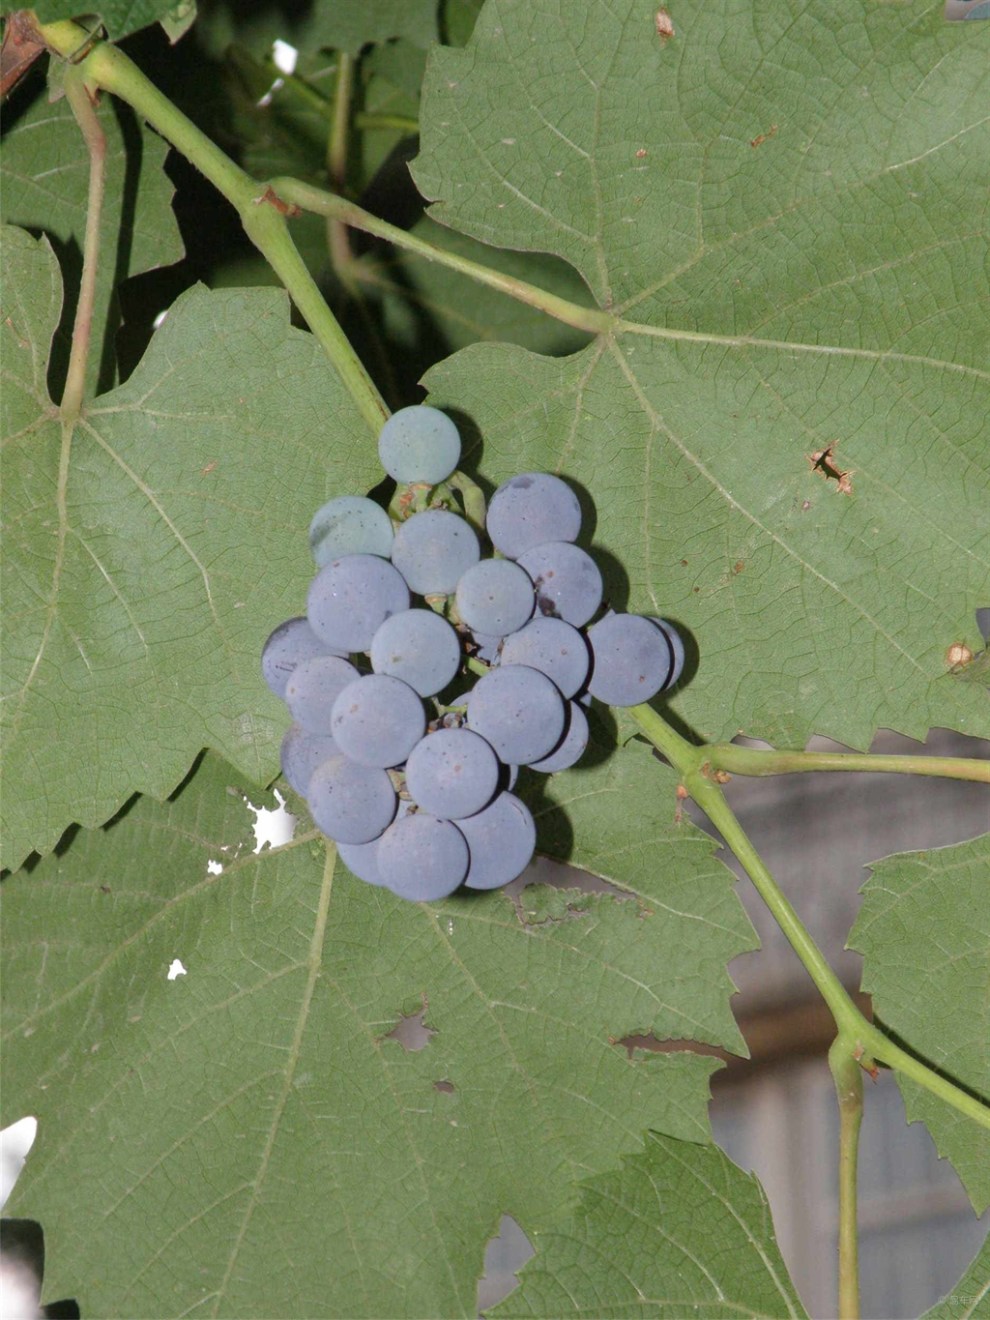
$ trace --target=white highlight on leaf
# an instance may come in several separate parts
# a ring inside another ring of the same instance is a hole
[[[211,859],[209,859],[207,863],[207,873],[213,875],[220,875],[223,871],[223,865],[218,861]]]
[[[168,981],[175,981],[179,976],[188,975],[187,971],[180,959],[176,958],[171,963],[168,970],[167,977]]]
[[[256,817],[254,828],[256,845],[253,851],[257,854],[267,845],[271,847],[277,847],[292,841],[298,819],[285,809],[285,798],[275,789],[275,796],[279,804],[276,810],[256,807],[245,797],[245,804]]]
[[[152,327],[155,331],[162,325],[168,314],[168,309],[165,309],[157,314],[154,318],[152,323]]]
[[[42,1313],[40,1305],[40,1282],[32,1269],[22,1260],[2,1256],[0,1262],[0,1320],[40,1320]]]
[[[38,1124],[36,1117],[28,1116],[19,1120],[0,1131],[0,1210],[5,1205],[20,1174],[37,1133]],[[3,1314],[6,1316],[6,1305]]]
[[[297,65],[298,55],[298,50],[288,43],[277,38],[273,44],[272,54],[273,62],[280,72],[287,75],[293,74]]]

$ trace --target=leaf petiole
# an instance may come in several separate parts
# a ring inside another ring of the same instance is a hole
[[[442,249],[376,217],[351,201],[293,178],[281,177],[272,181],[272,186],[281,197],[304,210],[336,220],[391,243],[399,248],[456,271],[589,334],[607,334],[614,328],[613,315],[598,308],[581,306],[520,279],[502,273],[472,260]]]
[[[65,94],[87,147],[90,167],[82,268],[78,301],[74,320],[69,361],[60,409],[63,426],[71,426],[79,416],[84,399],[87,369],[91,344],[99,260],[100,232],[105,186],[106,138],[96,113],[92,95],[81,67],[76,65],[67,68],[64,79]]]
[[[860,1066],[869,1069],[877,1060],[897,1070],[986,1128],[990,1130],[990,1107],[899,1046],[860,1012],[768,869],[724,797],[719,784],[706,773],[710,765],[710,748],[694,746],[681,736],[649,705],[641,705],[629,711],[649,741],[664,754],[681,776],[684,788],[708,817],[737,858],[812,979],[829,1008],[840,1035],[858,1043]]]
[[[840,1033],[829,1050],[829,1064],[836,1090],[840,1118],[838,1187],[839,1199],[838,1254],[838,1309],[841,1320],[858,1320],[860,1313],[857,1224],[859,1139],[863,1113],[863,1080],[858,1045]]]
[[[860,753],[842,753],[745,748],[730,744],[715,744],[705,748],[705,760],[712,769],[747,776],[769,776],[779,774],[824,771],[891,773],[938,777],[990,784],[990,762],[954,757]]]

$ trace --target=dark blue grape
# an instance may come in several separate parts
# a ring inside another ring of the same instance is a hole
[[[502,484],[492,497],[487,514],[486,525],[492,544],[509,559],[516,559],[533,547],[548,542],[571,542],[577,539],[581,524],[581,511],[576,495],[560,478],[546,473],[526,473],[512,478]]]

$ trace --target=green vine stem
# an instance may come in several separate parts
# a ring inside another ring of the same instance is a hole
[[[859,1138],[863,1114],[863,1088],[862,1071],[855,1047],[848,1038],[839,1034],[829,1051],[829,1064],[836,1090],[840,1115],[838,1188],[839,1196],[838,1251],[838,1313],[842,1320],[859,1320],[860,1310],[858,1262],[857,1208]]]
[[[695,746],[682,737],[652,708],[643,704],[629,711],[648,740],[667,758],[680,775],[686,790],[725,839],[800,959],[829,1008],[841,1037],[854,1043],[860,1066],[872,1072],[878,1061],[892,1067],[990,1131],[990,1107],[900,1047],[861,1014],[771,874],[726,801],[719,786],[708,774],[710,748]]]
[[[271,188],[252,179],[170,102],[120,50],[107,43],[97,43],[78,64],[79,76],[88,85],[109,91],[127,103],[204,174],[238,211],[246,233],[281,279],[303,318],[326,352],[368,424],[377,433],[389,414],[385,403],[319,291],[289,234],[285,213],[291,209]],[[61,21],[39,26],[40,35],[52,52],[70,61],[86,40],[85,30],[71,22]]]
[[[542,311],[560,321],[591,334],[607,333],[615,326],[612,315],[597,308],[583,307],[522,280],[504,274],[455,253],[446,251],[376,217],[349,200],[289,177],[281,177],[271,182],[280,197],[306,211],[337,220],[433,262],[447,267]]]
[[[84,399],[87,367],[92,336],[92,326],[99,258],[100,230],[105,189],[106,138],[95,110],[94,99],[80,68],[69,68],[64,79],[65,94],[81,132],[89,154],[90,167],[82,268],[78,301],[73,326],[69,361],[60,410],[63,426],[72,426],[80,414]]]
[[[705,763],[712,769],[745,776],[769,776],[778,774],[820,771],[881,772],[946,778],[990,784],[990,762],[940,756],[784,751],[745,748],[730,744],[714,744],[705,748]]]
[[[327,153],[327,174],[332,186],[342,192],[346,190],[348,147],[351,125],[350,121],[355,69],[355,61],[349,54],[341,51],[338,62],[336,87]],[[353,292],[353,278],[350,272],[352,257],[347,226],[337,218],[326,218],[327,242],[332,264],[349,292]]]

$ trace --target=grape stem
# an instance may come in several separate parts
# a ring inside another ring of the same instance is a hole
[[[60,411],[63,426],[72,426],[78,418],[84,402],[99,262],[100,230],[105,189],[106,138],[95,109],[94,94],[79,67],[71,67],[66,72],[63,84],[67,100],[81,132],[88,151],[90,167],[82,268],[78,300],[73,326],[70,354]]]
[[[278,275],[317,340],[321,344],[369,426],[377,434],[389,413],[382,397],[351,346],[301,258],[288,230],[287,217],[294,209],[269,186],[253,180],[162,94],[125,54],[109,43],[99,41],[79,60],[77,77],[88,87],[106,89],[127,103],[174,147],[188,158],[237,210],[246,233]],[[88,40],[86,31],[71,21],[57,21],[37,27],[50,52],[72,61]]]
[[[693,745],[681,736],[648,704],[632,708],[630,713],[650,743],[663,754],[680,775],[683,786],[720,833],[737,858],[812,979],[831,1012],[840,1036],[854,1045],[859,1065],[872,1073],[878,1061],[900,1072],[990,1131],[990,1107],[899,1046],[860,1012],[768,869],[726,801],[717,781],[710,776],[710,747]]]
[[[879,772],[948,778],[990,785],[990,762],[961,758],[935,756],[816,752],[745,748],[730,744],[714,744],[705,748],[705,759],[702,769],[756,777],[817,771]]]
[[[327,172],[332,185],[341,191],[346,191],[347,166],[351,103],[353,93],[355,61],[348,53],[341,52],[338,59],[336,90],[327,153]],[[350,272],[352,257],[347,226],[337,218],[326,218],[327,242],[332,264],[349,292],[353,292],[353,278]]]
[[[444,250],[374,216],[349,200],[292,178],[280,177],[271,182],[277,194],[305,211],[335,219],[430,261],[442,265],[542,311],[562,322],[590,334],[605,334],[614,328],[615,318],[609,313],[593,307],[584,307],[517,278],[510,276],[455,253]]]
[[[838,1252],[838,1313],[841,1320],[859,1320],[860,1310],[858,1263],[857,1211],[859,1138],[863,1114],[863,1075],[854,1041],[840,1033],[829,1050],[829,1064],[836,1090],[840,1117],[838,1187],[839,1199]]]

